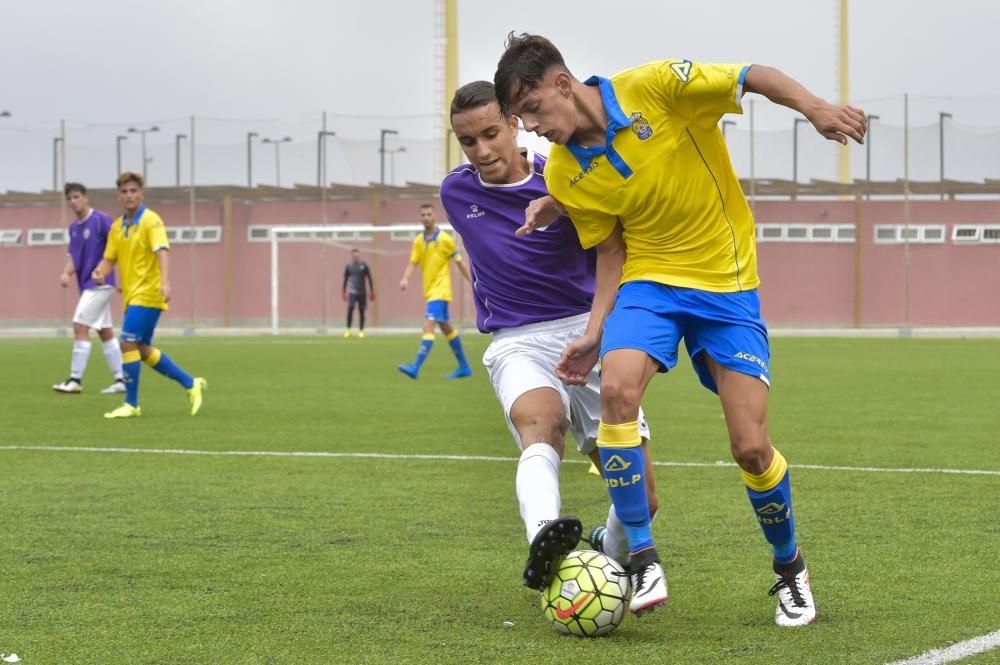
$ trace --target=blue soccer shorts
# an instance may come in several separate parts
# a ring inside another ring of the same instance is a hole
[[[138,344],[151,345],[156,326],[162,310],[154,308],[133,305],[129,305],[126,309],[120,337],[122,341]]]
[[[425,319],[441,323],[445,323],[450,320],[449,307],[449,302],[445,300],[431,300],[426,303]]]
[[[756,289],[726,294],[671,286],[649,281],[636,281],[624,284],[619,290],[615,306],[605,323],[600,353],[602,357],[610,351],[620,349],[635,349],[643,351],[659,363],[661,372],[666,372],[677,364],[679,343],[682,337],[695,370],[702,384],[714,392],[719,392],[701,353],[706,352],[721,366],[759,379],[770,386],[769,345],[766,326],[760,314],[759,298]]]

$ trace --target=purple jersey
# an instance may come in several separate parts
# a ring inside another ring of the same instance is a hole
[[[103,258],[108,235],[114,221],[108,215],[93,208],[90,215],[85,220],[72,222],[69,227],[69,238],[68,253],[72,258],[78,284],[81,291],[94,288],[100,286],[92,279],[91,274]],[[115,285],[113,272],[105,280],[106,285]]]
[[[560,217],[555,223],[524,238],[515,237],[515,230],[523,225],[527,203],[547,194],[543,177],[545,157],[527,152],[530,174],[522,181],[507,185],[492,185],[481,180],[477,171],[469,164],[456,168],[441,183],[440,198],[451,225],[462,237],[464,248],[471,260],[474,297],[477,309],[477,326],[482,333],[496,330],[579,315],[590,311],[594,292],[596,252],[582,250],[575,228],[568,218]]]

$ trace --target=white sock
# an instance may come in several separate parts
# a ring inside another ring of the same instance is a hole
[[[114,337],[102,343],[102,349],[108,365],[115,379],[118,380],[123,380],[122,357],[119,341],[116,337]]]
[[[603,548],[605,553],[616,561],[624,565],[629,561],[629,550],[627,538],[622,524],[618,518],[613,503],[609,508],[606,526],[606,530],[603,541]]]
[[[525,447],[519,460],[516,476],[516,492],[519,503],[521,516],[525,524],[527,537],[529,544],[545,523],[558,518],[561,504],[558,475],[560,460],[558,453],[549,444],[538,442]]]
[[[76,340],[74,344],[71,359],[71,378],[81,380],[87,365],[92,346],[90,341],[82,341]]]

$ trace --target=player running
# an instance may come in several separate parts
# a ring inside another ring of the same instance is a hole
[[[206,381],[202,378],[193,378],[151,343],[161,312],[167,309],[171,296],[169,276],[169,244],[162,219],[154,212],[143,205],[143,177],[137,173],[125,172],[120,175],[116,182],[124,213],[113,223],[103,258],[92,274],[97,284],[104,284],[116,263],[120,266],[125,313],[121,336],[126,390],[125,404],[103,415],[110,419],[140,417],[141,413],[138,400],[139,375],[142,361],[157,371],[181,384],[187,391],[193,417],[200,410]]]
[[[612,500],[625,526],[633,559],[633,598],[651,607],[666,601],[663,573],[649,527],[650,510],[644,490],[621,482],[643,466],[636,425],[640,400],[652,375],[674,368],[682,336],[701,383],[720,396],[735,461],[739,464],[752,508],[772,549],[776,581],[769,592],[779,598],[774,619],[780,626],[799,626],[815,622],[816,612],[806,565],[796,543],[788,466],[768,437],[766,408],[770,378],[767,330],[760,314],[753,219],[717,124],[724,113],[740,113],[743,92],[756,92],[804,114],[823,136],[846,144],[849,137],[862,144],[866,119],[862,109],[828,104],[779,71],[751,64],[716,65],[677,60],[652,62],[606,78],[594,76],[581,83],[569,71],[556,47],[544,37],[511,34],[494,78],[501,107],[520,117],[526,129],[554,142],[544,177],[551,196],[531,204],[522,235],[543,227],[562,210],[569,212],[584,247],[597,247],[599,258],[596,293],[587,332],[565,349],[557,371],[570,384],[581,384],[601,356],[601,422],[597,442]]]
[[[441,184],[441,200],[452,227],[460,233],[472,263],[472,283],[479,331],[494,334],[483,359],[510,431],[521,451],[514,484],[530,547],[523,580],[528,587],[542,591],[551,580],[557,561],[576,546],[583,528],[577,517],[560,517],[561,500],[558,475],[567,431],[572,433],[579,451],[598,460],[595,444],[600,416],[599,378],[596,370],[590,371],[585,382],[577,386],[564,386],[553,373],[561,350],[585,331],[593,297],[595,252],[582,250],[571,221],[562,217],[544,231],[521,240],[514,235],[524,222],[524,206],[546,193],[543,179],[544,157],[520,150],[517,144],[518,119],[501,113],[492,83],[481,81],[462,86],[456,93],[450,108],[453,131],[470,163],[454,169]],[[627,560],[627,539],[613,507],[609,511],[604,541],[606,552],[623,563]],[[645,476],[649,501],[656,510],[652,469]],[[649,431],[640,415],[635,435],[648,440]]]
[[[55,391],[63,393],[81,393],[84,374],[91,351],[90,329],[97,331],[105,358],[115,381],[100,392],[104,394],[123,393],[126,389],[123,379],[121,351],[113,329],[110,302],[115,291],[114,274],[109,275],[104,285],[97,284],[92,277],[92,272],[103,256],[108,235],[113,222],[109,215],[90,207],[86,186],[71,181],[64,186],[64,193],[69,206],[77,218],[68,227],[69,238],[67,259],[60,278],[61,284],[66,289],[74,275],[81,293],[73,318],[74,344],[71,359],[70,377],[63,382],[52,386]]]
[[[414,238],[410,260],[400,282],[400,289],[405,291],[417,266],[421,266],[423,292],[426,303],[423,337],[414,363],[398,365],[399,371],[414,379],[418,378],[419,370],[433,347],[435,324],[441,328],[458,362],[458,368],[446,376],[450,379],[469,377],[472,372],[465,355],[463,346],[457,330],[450,323],[449,304],[452,298],[450,262],[454,261],[463,277],[471,281],[469,270],[463,261],[451,235],[438,227],[433,207],[429,204],[421,204],[420,215],[424,230]]]

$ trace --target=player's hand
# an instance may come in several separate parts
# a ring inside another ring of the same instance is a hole
[[[70,275],[66,273],[62,273],[60,276],[60,282],[62,287],[65,288],[69,286],[70,280]]]
[[[405,291],[408,287],[408,283],[409,279],[403,278],[400,282],[400,289]]]
[[[92,273],[92,277],[95,282],[99,285],[105,285],[105,275],[96,268]]]
[[[172,291],[170,285],[167,283],[163,283],[160,290],[163,297],[165,303],[169,303],[171,296]]]
[[[370,301],[374,301],[376,298],[376,296],[374,292],[370,292],[368,297]]]
[[[348,295],[346,292],[342,292],[342,299],[343,301],[347,301],[348,299]]]
[[[864,144],[864,138],[867,131],[867,118],[865,112],[857,107],[846,105],[834,105],[821,100],[807,115],[808,119],[818,132],[826,138],[847,145],[849,138],[860,144]]]
[[[589,374],[596,364],[598,360],[600,341],[598,337],[585,335],[575,340],[563,350],[560,359],[555,368],[555,373],[562,382],[568,385],[585,385]]]
[[[516,230],[514,234],[520,237],[527,236],[539,228],[543,228],[553,223],[564,211],[555,199],[550,194],[530,202],[525,210],[525,224]]]

